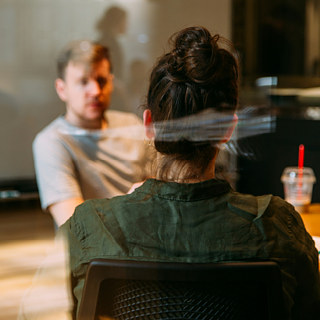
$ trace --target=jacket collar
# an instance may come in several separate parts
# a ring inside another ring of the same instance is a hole
[[[197,183],[182,183],[168,182],[152,179],[147,179],[142,186],[136,189],[136,192],[138,192],[170,200],[183,201],[195,201],[205,199],[207,199],[221,195],[221,194],[229,192],[231,188],[228,182],[221,180],[212,179]]]

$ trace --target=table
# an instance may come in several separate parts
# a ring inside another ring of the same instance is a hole
[[[316,237],[320,237],[320,203],[314,203],[309,206],[308,211],[309,212],[302,212],[296,209],[300,214],[303,221],[305,225],[306,229],[313,238],[315,242],[316,247],[320,253],[320,239]],[[320,254],[319,255],[319,271],[320,269]]]
[[[300,212],[299,209],[297,211],[299,212],[304,223],[307,231],[313,236],[317,236],[320,237],[320,203],[314,203],[309,206],[309,208],[308,212]]]

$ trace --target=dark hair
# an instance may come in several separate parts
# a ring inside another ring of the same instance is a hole
[[[90,66],[99,62],[104,59],[108,60],[110,64],[110,71],[112,71],[112,66],[109,52],[108,48],[97,43],[89,40],[72,41],[66,46],[63,49],[60,53],[57,60],[57,67],[58,77],[65,80],[65,72],[66,68],[70,61],[77,63],[82,63],[88,66]]]
[[[189,27],[173,35],[169,41],[172,47],[172,51],[160,57],[151,74],[146,108],[151,110],[153,123],[164,122],[196,114],[210,108],[218,111],[234,113],[238,103],[238,63],[233,54],[225,48],[219,46],[217,42],[222,42],[226,45],[232,44],[218,35],[211,35],[209,31],[202,27]],[[180,168],[185,170],[184,179],[199,179],[203,175],[211,161],[217,155],[217,148],[212,141],[193,141],[176,132],[181,138],[174,141],[166,141],[156,137],[161,133],[156,130],[154,145],[156,150],[165,156],[158,165],[158,175],[160,179],[168,180],[168,173],[173,163],[180,162]],[[161,135],[167,129],[163,125]]]

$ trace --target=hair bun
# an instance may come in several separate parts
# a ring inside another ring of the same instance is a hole
[[[173,48],[170,54],[170,61],[168,61],[168,71],[172,76],[174,81],[185,81],[199,83],[203,84],[210,83],[213,79],[218,70],[221,59],[221,50],[218,45],[219,35],[211,36],[208,30],[200,27],[185,29],[172,37],[171,41]]]
[[[216,141],[222,140],[228,127],[217,118],[213,119],[214,126],[218,126],[218,133],[213,132],[210,128],[206,113],[200,113],[206,110],[214,113],[225,112],[232,114],[238,105],[238,63],[233,54],[224,47],[219,47],[221,40],[232,48],[231,43],[216,35],[212,35],[204,27],[193,27],[182,30],[173,36],[170,41],[172,48],[171,52],[166,53],[159,58],[151,73],[146,108],[150,110],[152,119],[155,125],[154,147],[162,155],[159,159],[157,176],[164,180],[182,176],[189,179],[200,179],[207,171],[209,164],[217,153]],[[193,117],[200,115],[205,115],[204,123],[193,122]],[[200,135],[194,134],[199,129]],[[206,132],[205,136],[202,132]]]

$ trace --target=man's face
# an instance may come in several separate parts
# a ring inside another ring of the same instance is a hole
[[[108,107],[110,103],[112,90],[113,90],[113,76],[110,72],[110,65],[107,59],[103,59],[89,68],[85,64],[77,63],[70,61],[65,70],[65,79],[56,79],[56,89],[59,96],[66,104],[67,110],[65,118],[74,125],[86,128],[97,128],[101,127],[101,122],[104,117],[104,112]]]

